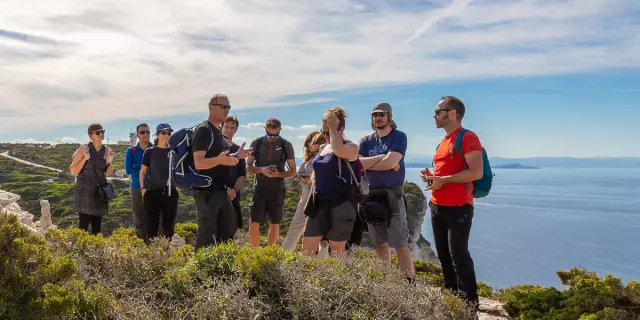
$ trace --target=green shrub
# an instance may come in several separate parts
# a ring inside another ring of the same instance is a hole
[[[599,277],[596,273],[588,271],[582,268],[573,268],[568,271],[557,271],[562,284],[569,287],[562,291],[553,288],[544,288],[539,286],[527,285],[516,286],[505,290],[499,290],[498,297],[506,302],[505,309],[511,316],[516,316],[520,319],[576,319],[636,319],[640,314],[640,304],[637,298],[640,294],[638,282],[632,281],[626,285],[622,284],[621,279],[608,275],[603,278]]]
[[[72,316],[83,318],[88,317],[99,317],[109,312],[112,299],[109,293],[99,286],[93,288],[84,284],[81,279],[76,262],[68,252],[55,250],[61,246],[49,246],[45,244],[45,239],[33,234],[20,224],[15,215],[0,213],[0,319],[18,319],[61,318]],[[51,231],[59,236],[63,231]]]

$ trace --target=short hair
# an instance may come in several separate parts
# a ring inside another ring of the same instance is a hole
[[[346,110],[338,106],[335,106],[337,107],[327,110],[322,118],[322,122],[324,123],[329,115],[334,114],[338,119],[339,120],[338,129],[345,128],[346,124],[347,113]]]
[[[104,128],[100,125],[102,124],[95,123],[88,125],[88,134],[90,135],[96,131],[99,130],[103,129]]]
[[[281,127],[281,123],[279,120],[274,118],[271,118],[266,121],[266,128],[271,129],[280,129]]]
[[[456,111],[457,116],[458,120],[462,120],[464,116],[465,112],[465,106],[463,102],[458,98],[454,96],[445,96],[441,98],[441,101],[444,101],[447,108],[450,108]]]
[[[239,126],[239,122],[238,118],[234,115],[230,116],[228,116],[225,120],[223,124],[229,122],[234,122],[236,126],[236,130]]]
[[[142,127],[149,127],[148,124],[145,123],[141,123],[137,125],[136,129],[136,133],[138,133],[139,128]]]

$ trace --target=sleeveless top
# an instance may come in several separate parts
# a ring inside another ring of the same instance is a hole
[[[105,158],[106,147],[104,145],[98,150],[95,149],[92,143],[89,143],[90,157],[85,163],[83,167],[76,177],[73,199],[73,211],[93,216],[103,216],[107,214],[108,210],[108,202],[104,201],[96,201],[97,184],[106,184],[107,181],[105,173],[107,164]],[[97,181],[93,169],[94,160],[97,166]]]
[[[339,157],[332,153],[325,155],[318,154],[312,161],[313,170],[315,175],[315,191],[321,195],[343,194],[351,189],[355,184],[352,178],[351,172],[347,166],[347,160],[343,159],[339,161]],[[356,167],[356,161],[350,161],[351,166],[355,171]],[[341,164],[341,171],[338,167],[339,162]]]

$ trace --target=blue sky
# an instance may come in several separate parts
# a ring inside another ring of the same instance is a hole
[[[394,119],[409,136],[409,154],[431,154],[444,133],[433,126],[432,111],[442,95],[456,95],[464,100],[468,109],[463,125],[477,132],[491,156],[516,157],[547,156],[640,156],[640,149],[631,147],[640,134],[637,123],[640,115],[640,3],[631,0],[549,1],[544,0],[484,1],[364,1],[334,0],[321,3],[286,1],[192,1],[188,6],[178,1],[147,1],[125,4],[65,0],[55,4],[35,5],[36,0],[11,0],[0,3],[0,97],[1,141],[32,139],[40,141],[85,141],[87,123],[102,122],[111,140],[125,139],[129,130],[142,120],[149,123],[168,122],[175,127],[189,126],[206,117],[206,103],[213,93],[227,93],[243,126],[237,134],[239,141],[248,141],[262,134],[260,126],[268,117],[277,117],[287,126],[283,133],[300,151],[302,137],[318,124],[324,109],[339,104],[349,111],[348,136],[355,140],[370,132],[369,113],[375,102],[386,101],[394,107]]]

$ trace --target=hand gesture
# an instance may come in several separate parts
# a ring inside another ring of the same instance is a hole
[[[420,176],[423,182],[424,182],[430,185],[431,183],[431,181],[426,178],[432,175],[429,169],[428,168],[424,168],[426,169],[420,171]]]
[[[112,163],[112,162],[115,157],[115,152],[111,149],[109,147],[108,152],[105,153],[105,159],[107,163],[107,164]]]
[[[227,189],[227,193],[230,199],[233,200],[234,200],[237,194],[235,188],[232,188],[226,187]]]
[[[277,171],[274,171],[272,170],[268,167],[262,167],[261,170],[261,172],[264,176],[272,178],[277,176]]]
[[[244,149],[246,142],[242,144],[242,145],[240,148],[237,153],[237,158],[240,159],[246,159],[248,155],[249,155],[252,153],[253,149],[249,148],[250,149]]]
[[[220,165],[229,166],[234,166],[238,163],[238,159],[235,157],[228,156],[229,152],[227,149],[226,151],[224,151],[218,156],[217,157]]]
[[[441,189],[444,184],[445,181],[444,181],[443,177],[433,176],[428,176],[427,179],[428,179],[430,184],[429,185],[425,190],[430,191],[437,190]]]
[[[326,119],[326,123],[329,129],[338,129],[339,121],[339,120],[335,114],[329,114]]]

